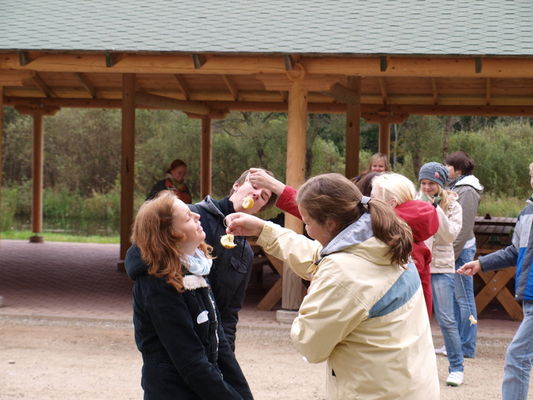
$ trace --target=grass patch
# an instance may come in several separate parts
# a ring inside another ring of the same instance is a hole
[[[492,216],[501,217],[517,217],[520,212],[526,205],[525,199],[491,194],[483,194],[481,198],[478,214],[483,216],[488,213]]]
[[[39,235],[44,238],[45,241],[58,242],[70,242],[91,243],[114,244],[120,243],[120,239],[118,235],[112,236],[100,236],[94,235],[86,236],[52,232],[43,232]],[[29,240],[30,237],[35,235],[30,231],[15,231],[10,230],[6,231],[0,232],[0,239]]]

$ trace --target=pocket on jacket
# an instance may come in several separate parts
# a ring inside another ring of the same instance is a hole
[[[233,268],[234,269],[238,272],[245,274],[246,274],[248,270],[248,266],[247,263],[240,259],[236,257],[231,257],[231,264]]]

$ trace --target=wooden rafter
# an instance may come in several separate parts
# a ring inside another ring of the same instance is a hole
[[[174,77],[181,93],[184,95],[186,101],[190,99],[190,95],[188,86],[185,80],[182,76],[178,74],[174,74]]]
[[[385,105],[388,103],[388,99],[386,84],[384,78],[380,77],[378,77],[378,79],[381,95],[384,106]]]
[[[194,69],[201,69],[206,62],[207,60],[205,56],[204,55],[196,54],[192,54],[193,63]]]
[[[79,81],[82,87],[84,87],[86,91],[90,94],[92,99],[96,98],[96,90],[94,86],[90,80],[86,75],[87,74],[79,73],[75,73],[75,75]]]
[[[438,88],[436,80],[436,78],[431,78],[432,89],[433,103],[435,105],[437,105],[439,102],[439,97]]]
[[[53,90],[44,82],[40,75],[36,72],[35,71],[32,75],[32,80],[35,85],[36,86],[44,93],[46,97],[57,97]]]
[[[231,94],[234,100],[237,101],[238,99],[238,91],[236,87],[236,86],[227,75],[222,75],[222,77],[226,86]]]

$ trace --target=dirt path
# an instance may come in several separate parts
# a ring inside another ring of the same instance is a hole
[[[0,400],[22,399],[53,400],[60,399],[93,400],[115,399],[122,400],[142,398],[142,391],[139,384],[141,361],[134,344],[132,328],[126,323],[101,323],[67,320],[43,320],[0,317]],[[308,365],[293,349],[288,338],[288,329],[256,329],[244,327],[238,331],[237,355],[257,400],[298,400],[323,399],[324,377],[324,365]],[[442,387],[441,399],[495,400],[500,398],[499,391],[502,372],[503,354],[507,339],[481,338],[479,345],[479,356],[474,360],[466,360],[466,383],[460,388]],[[445,358],[439,357],[439,373],[441,381],[446,377],[447,363]]]

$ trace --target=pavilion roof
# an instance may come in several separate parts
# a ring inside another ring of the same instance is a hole
[[[22,50],[51,51],[97,51],[219,53],[305,54],[387,55],[533,56],[533,17],[531,1],[527,0],[365,0],[259,0],[255,1],[239,0],[179,0],[90,0],[3,0],[0,28],[0,51]]]

